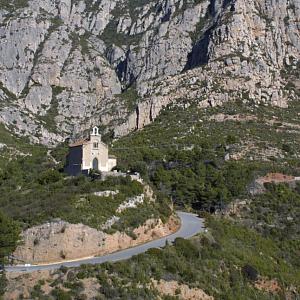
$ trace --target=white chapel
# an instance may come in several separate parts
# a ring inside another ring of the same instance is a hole
[[[67,159],[67,164],[65,168],[65,172],[70,175],[75,176],[81,174],[89,174],[90,170],[94,170],[104,172],[110,171],[117,165],[117,161],[116,157],[108,154],[108,146],[102,142],[98,127],[94,127],[90,134],[89,139],[85,139],[79,140],[69,145],[69,153]]]

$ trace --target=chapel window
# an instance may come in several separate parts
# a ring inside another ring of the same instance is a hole
[[[93,148],[96,149],[100,148],[99,147],[99,143],[98,142],[94,142],[93,144]]]

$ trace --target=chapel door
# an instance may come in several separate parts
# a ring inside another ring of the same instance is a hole
[[[95,170],[99,170],[98,163],[99,165],[98,161],[97,157],[96,159],[95,157],[93,160],[93,169]]]

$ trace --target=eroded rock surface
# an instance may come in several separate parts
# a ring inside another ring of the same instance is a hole
[[[212,300],[215,298],[214,297],[207,295],[202,289],[194,288],[190,288],[188,285],[182,284],[176,281],[168,281],[162,280],[158,281],[156,280],[152,280],[152,285],[153,283],[154,288],[156,288],[161,295],[171,296],[176,297],[181,300]]]
[[[172,216],[165,225],[160,219],[148,219],[145,224],[133,230],[134,238],[123,232],[117,232],[113,234],[109,234],[81,224],[71,224],[63,221],[48,223],[38,226],[33,227],[22,233],[22,239],[23,243],[17,247],[14,256],[27,263],[45,263],[82,258],[98,255],[102,255],[131,247],[172,233],[178,229],[179,221]]]
[[[116,0],[71,1],[67,0],[28,0],[0,5],[0,121],[19,134],[31,136],[32,141],[53,144],[62,141],[68,136],[79,134],[94,124],[107,126],[114,129],[116,135],[123,135],[134,129],[143,127],[155,119],[164,106],[174,102],[185,106],[194,101],[201,107],[221,105],[229,101],[239,100],[243,102],[286,107],[290,101],[299,100],[300,1],[258,0],[251,1],[241,0],[165,0],[141,2],[137,5],[134,1]]]

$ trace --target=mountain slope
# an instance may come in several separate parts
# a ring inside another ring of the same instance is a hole
[[[35,0],[16,0],[8,4],[0,1],[0,121],[17,133],[30,136],[32,141],[53,144],[63,140],[70,135],[80,134],[92,124],[107,126],[114,129],[115,135],[123,135],[152,121],[167,104],[178,101],[187,105],[194,101],[201,107],[220,105],[231,100],[241,99],[246,103],[253,102],[286,107],[289,100],[299,100],[299,59],[300,45],[299,26],[300,4],[298,0],[281,1],[257,0],[250,2],[243,0],[162,0],[158,1],[106,0],[47,0],[42,2]]]

